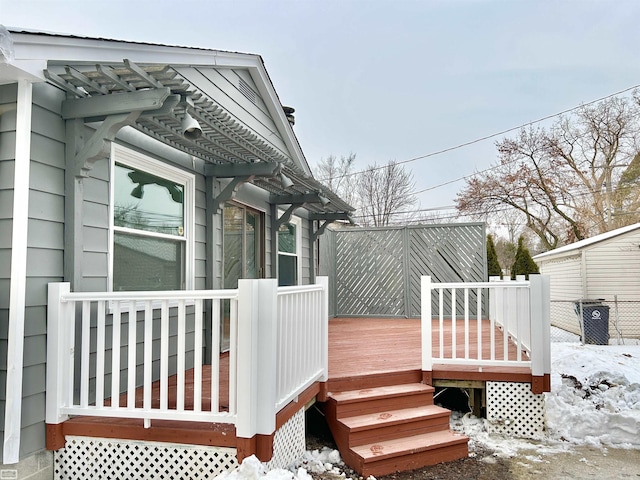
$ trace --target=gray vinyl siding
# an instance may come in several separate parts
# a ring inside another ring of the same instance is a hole
[[[301,258],[298,259],[302,266],[302,284],[310,284],[312,279],[310,264],[309,260],[310,254],[310,237],[309,222],[306,218],[302,218],[301,225],[302,226],[301,239],[302,244],[301,247]]]
[[[176,69],[189,81],[197,85],[213,100],[243,123],[264,142],[270,145],[288,158],[292,158],[281,135],[276,126],[250,75],[247,71],[206,67],[186,68]],[[241,79],[255,95],[251,100],[243,94],[239,87]]]

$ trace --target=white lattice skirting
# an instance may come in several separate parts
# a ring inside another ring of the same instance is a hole
[[[279,468],[286,468],[304,455],[306,449],[305,438],[305,411],[303,407],[279,429],[276,432],[274,440],[274,450],[272,459],[266,465],[268,469]]]
[[[530,383],[500,382],[486,382],[486,414],[489,425],[489,432],[510,436],[535,439],[543,436],[545,425],[545,407],[543,394],[532,394]]]
[[[114,439],[72,436],[67,436],[65,447],[55,452],[54,463],[54,480],[75,480],[94,479],[109,480],[150,479],[180,479],[199,480],[212,479],[225,471],[232,470],[238,466],[235,448],[214,447]],[[303,455],[305,451],[305,416],[303,407],[276,432],[274,440],[274,454],[272,460],[266,464],[268,468],[285,468]]]
[[[86,479],[119,480],[130,479],[214,479],[218,474],[237,467],[236,450],[232,448],[212,447],[114,439],[67,436],[65,448],[56,452],[54,466],[54,479],[59,480]]]

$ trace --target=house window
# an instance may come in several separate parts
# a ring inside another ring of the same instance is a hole
[[[112,158],[112,252],[112,291],[178,290],[192,287],[193,282],[192,255],[194,176],[171,166],[119,146],[114,146]]]
[[[279,286],[285,286],[296,285],[300,282],[299,265],[300,236],[301,232],[299,219],[293,219],[292,221],[281,225],[278,231],[278,282]]]

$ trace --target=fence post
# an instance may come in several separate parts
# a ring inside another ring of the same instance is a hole
[[[273,279],[251,280],[242,278],[238,283],[237,400],[237,417],[236,428],[237,436],[243,438],[251,438],[258,434],[270,435],[275,431],[276,385],[277,298],[277,280]]]
[[[322,294],[320,318],[322,323],[321,338],[320,340],[321,344],[321,360],[323,369],[323,373],[319,381],[326,382],[328,379],[328,346],[329,340],[328,342],[329,300],[329,278],[326,276],[318,276],[316,279],[316,283],[322,286]]]
[[[421,276],[421,333],[422,355],[422,369],[430,378],[433,367],[432,340],[432,316],[431,293],[431,276]]]
[[[70,377],[69,367],[73,359],[73,351],[68,341],[70,337],[67,327],[74,325],[74,319],[70,317],[70,307],[74,303],[63,302],[61,296],[70,293],[70,283],[48,283],[47,337],[46,416],[46,424],[58,424],[67,420],[69,416],[60,413],[62,407],[70,405],[69,393],[74,380]]]

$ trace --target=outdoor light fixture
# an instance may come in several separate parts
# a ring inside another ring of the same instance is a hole
[[[181,101],[185,106],[185,112],[184,117],[181,123],[181,131],[184,137],[190,140],[194,140],[202,136],[202,129],[198,121],[191,116],[188,111],[188,107],[193,107],[193,101],[190,97],[182,96]]]
[[[329,199],[325,196],[320,193],[319,192],[318,196],[323,206],[325,206],[329,204],[330,203],[330,199]]]
[[[280,177],[281,187],[285,190],[293,186],[294,185],[293,181],[282,172],[280,172],[279,177]]]
[[[288,189],[294,185],[293,181],[287,176],[285,174],[283,170],[283,164],[279,163],[276,168],[273,175],[278,177],[280,181],[281,187],[284,191]]]

